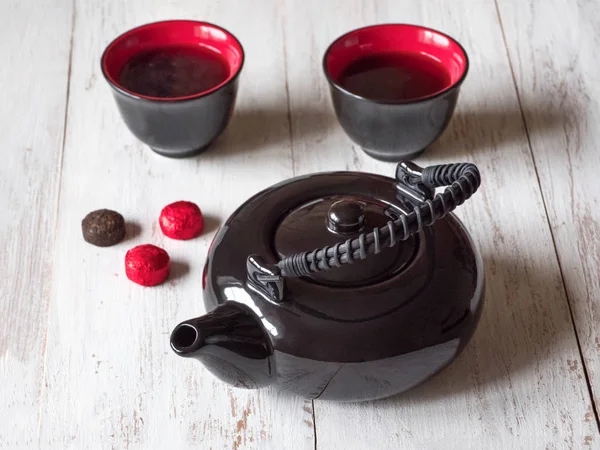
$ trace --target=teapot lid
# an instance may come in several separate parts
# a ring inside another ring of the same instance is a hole
[[[390,202],[390,194],[394,195],[393,189],[389,189],[387,197],[369,192],[368,187],[381,180],[370,179],[364,184],[365,193],[341,194],[333,194],[311,199],[288,210],[281,219],[274,232],[273,245],[280,259],[314,247],[321,248],[333,245],[340,241],[356,238],[366,230],[385,226],[390,221],[396,220],[403,214],[409,213],[409,209],[403,200],[396,199],[395,203]],[[330,286],[357,287],[380,282],[401,272],[414,256],[417,250],[419,241],[418,237],[414,235],[394,247],[388,247],[381,250],[377,257],[366,260],[358,260],[351,264],[344,265],[334,270],[313,273],[306,276],[314,283]]]

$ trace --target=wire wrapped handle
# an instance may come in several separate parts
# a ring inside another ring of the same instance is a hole
[[[410,236],[418,232],[425,226],[432,226],[437,219],[442,218],[473,195],[480,185],[481,180],[478,168],[474,164],[464,163],[432,166],[421,169],[413,163],[400,163],[397,173],[405,178],[397,181],[413,188],[419,188],[425,201],[416,205],[411,212],[394,221],[389,221],[386,226],[374,229],[368,233],[362,233],[357,237],[322,248],[290,255],[279,261],[277,265],[284,277],[299,277],[341,266],[345,264],[351,264],[356,260],[366,259],[367,255],[379,253],[382,248],[395,246],[398,242],[407,240]],[[433,188],[447,186],[445,190],[432,198],[426,198],[432,191],[424,191],[423,187],[433,190]]]
[[[410,236],[421,231],[423,227],[430,226],[470,198],[477,190],[481,183],[479,169],[472,163],[462,163],[431,166],[422,168],[411,162],[403,162],[397,165],[396,176],[396,188],[401,196],[410,200],[414,207],[408,214],[403,214],[396,220],[391,220],[383,227],[375,228],[371,231],[332,245],[286,256],[274,265],[266,264],[259,255],[248,256],[247,264],[249,287],[256,292],[275,302],[283,302],[283,277],[300,277],[350,264],[357,260],[364,260],[369,255],[380,253],[383,248],[396,246],[399,242],[407,240]],[[442,193],[434,194],[437,187],[447,187]]]

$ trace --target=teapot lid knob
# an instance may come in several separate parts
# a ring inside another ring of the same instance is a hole
[[[364,227],[365,217],[362,205],[357,201],[345,199],[337,201],[330,206],[327,216],[327,225],[329,230],[335,233],[346,234],[360,232]]]

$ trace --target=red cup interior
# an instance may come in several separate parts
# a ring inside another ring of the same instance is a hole
[[[231,33],[210,23],[184,20],[174,20],[151,23],[132,29],[119,36],[109,44],[102,57],[101,64],[103,72],[108,81],[120,90],[128,93],[136,97],[159,101],[184,100],[203,96],[218,89],[226,84],[238,74],[243,64],[244,54],[241,44]],[[127,61],[139,53],[151,50],[155,50],[173,46],[201,46],[220,55],[229,67],[229,76],[221,83],[213,87],[209,90],[185,97],[162,98],[146,96],[127,90],[118,81],[120,73]]]
[[[429,94],[427,98],[434,96],[448,89],[457,83],[465,76],[468,66],[468,59],[464,50],[455,40],[446,35],[435,30],[414,25],[400,24],[385,24],[366,27],[352,31],[342,36],[332,43],[324,55],[324,67],[326,74],[332,82],[337,84],[344,70],[353,62],[362,57],[375,54],[392,52],[405,53],[415,53],[428,56],[439,62],[446,70],[449,76],[449,83],[443,90]]]

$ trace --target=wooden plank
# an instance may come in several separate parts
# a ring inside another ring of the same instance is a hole
[[[40,440],[42,448],[91,448],[97,446],[134,449],[165,448],[242,449],[285,448],[284,442],[293,442],[296,449],[314,448],[312,410],[301,399],[266,392],[234,390],[214,379],[197,361],[180,359],[169,348],[169,334],[178,322],[202,314],[201,276],[205,256],[217,225],[251,194],[292,175],[280,16],[274,4],[268,3],[152,0],[90,2],[77,1],[71,101],[69,108],[55,272],[55,286],[48,338],[48,361]],[[99,71],[99,57],[111,38],[135,25],[171,17],[183,17],[210,21],[233,31],[245,46],[246,58],[234,120],[217,144],[208,152],[196,158],[177,160],[162,158],[134,139],[121,120],[108,87]],[[159,287],[142,288],[125,279],[123,257],[128,248],[148,241],[167,249],[176,265],[171,281]],[[184,242],[165,239],[156,224],[161,207],[180,198],[197,202],[209,220],[207,233],[199,239]],[[86,244],[80,237],[80,221],[87,212],[100,207],[115,208],[132,224],[128,240],[112,248],[99,249]]]
[[[598,73],[597,50],[600,40],[600,4],[592,1],[571,2],[562,0],[550,1],[499,1],[499,8],[536,164],[575,324],[597,407],[600,401],[600,211],[600,184],[598,180],[600,130],[596,127],[600,119],[600,77]]]
[[[71,0],[28,2],[6,0],[0,3],[0,59],[2,66],[0,73],[0,110],[2,162],[0,166],[0,255],[0,316],[3,322],[0,331],[0,448],[21,448],[33,446],[39,418],[39,398],[42,387],[47,320],[52,284],[52,269],[57,204],[58,200],[71,33]],[[51,21],[46,12],[50,6],[54,9]]]
[[[458,211],[483,252],[488,282],[486,303],[480,327],[463,355],[448,370],[411,392],[388,400],[362,404],[340,404],[315,401],[315,416],[318,448],[377,449],[416,448],[439,449],[579,448],[585,445],[597,445],[599,438],[550,233],[513,83],[494,2],[463,0],[449,5],[444,0],[368,2],[354,1],[319,3],[290,0],[286,1],[286,52],[293,57],[288,62],[295,167],[298,173],[349,168],[391,175],[395,166],[373,161],[348,139],[334,119],[327,86],[321,68],[321,56],[330,42],[345,31],[372,23],[405,22],[422,24],[448,32],[464,44],[471,59],[470,73],[462,90],[458,111],[444,137],[416,162],[425,165],[443,162],[472,161],[481,168],[483,179],[482,190]],[[310,107],[311,114],[298,112]]]

